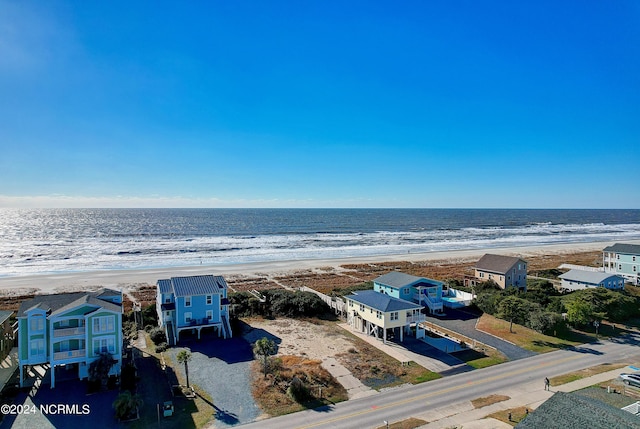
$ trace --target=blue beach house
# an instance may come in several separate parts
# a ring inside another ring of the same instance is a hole
[[[636,285],[640,285],[640,245],[620,243],[616,243],[603,249],[603,263],[604,271],[608,273],[616,274],[625,278],[632,282]]]
[[[443,282],[435,280],[411,275],[399,272],[391,272],[374,279],[374,291],[386,294],[392,297],[403,300],[416,303],[429,309],[431,313],[443,313],[443,302],[442,298],[443,288]]]
[[[202,330],[206,329],[216,331],[220,337],[228,338],[232,336],[228,312],[229,302],[227,296],[228,285],[222,276],[203,275],[199,276],[177,277],[157,281],[156,305],[160,327],[164,328],[169,345],[175,345],[179,341],[181,332],[188,331],[196,334],[200,340]]]
[[[20,385],[25,386],[25,377],[36,376],[39,367],[50,372],[51,388],[55,387],[56,377],[60,375],[76,375],[80,379],[88,378],[90,364],[100,358],[102,353],[109,353],[114,361],[108,375],[119,375],[122,361],[122,298],[120,292],[108,289],[102,289],[95,292],[86,292],[62,294],[40,295],[22,302],[17,314],[18,328],[18,353]]]

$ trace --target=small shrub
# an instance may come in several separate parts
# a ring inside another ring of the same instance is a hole
[[[166,343],[167,341],[166,335],[163,329],[159,327],[155,327],[149,331],[149,335],[151,340],[152,340],[155,345],[159,345],[162,343]]]
[[[155,349],[156,354],[157,353],[161,353],[167,350],[168,348],[168,344],[165,342],[158,344]]]
[[[149,325],[145,325],[144,330],[148,333],[156,327],[152,325],[147,324]]]

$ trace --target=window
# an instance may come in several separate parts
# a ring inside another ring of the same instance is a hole
[[[390,319],[391,321],[398,320],[399,318],[399,313],[397,312],[392,312],[390,315]]]
[[[45,353],[45,343],[44,339],[34,339],[36,340],[31,340],[30,345],[30,354],[33,356],[37,356],[46,354]]]
[[[95,317],[93,320],[93,333],[95,334],[111,332],[115,331],[115,316],[104,316],[102,317]]]
[[[353,307],[353,301],[349,300],[349,307]]]
[[[359,307],[360,311],[364,312],[365,308],[366,307],[362,304],[361,303]]]
[[[620,255],[618,254],[616,254],[616,259],[619,259],[620,257]]]
[[[68,319],[64,319],[66,320],[61,320],[58,322],[58,326],[61,328],[68,327],[70,323]]]
[[[112,337],[107,337],[105,338],[99,338],[93,340],[93,355],[96,356],[100,355],[101,353],[105,353],[107,352],[113,354],[115,353],[115,339]]]
[[[166,297],[165,299],[165,303],[169,303],[171,302],[171,298],[170,297]]]
[[[213,311],[211,310],[207,310],[206,313],[206,319],[210,321],[213,319]]]
[[[376,317],[379,319],[383,318],[382,317],[382,312],[376,310]]]
[[[185,307],[191,307],[191,296],[187,296],[186,298],[185,296]]]
[[[636,260],[636,256],[632,256],[632,261],[635,262]]]
[[[44,329],[44,316],[40,315],[35,315],[37,316],[32,316],[30,323],[30,330],[33,331],[37,332],[45,330]]]
[[[192,313],[190,312],[185,312],[184,316],[185,318],[185,323],[191,323],[192,319]]]
[[[212,295],[206,295],[206,305],[211,305],[212,303]]]
[[[619,270],[622,270],[622,266],[623,265],[619,264]]]
[[[484,278],[484,273],[482,272],[480,272],[479,275],[480,278]]]
[[[637,270],[637,266],[634,265],[633,268],[633,272],[636,272]]]
[[[404,288],[403,290],[403,294],[405,295],[409,295],[410,291],[410,289],[408,288]]]

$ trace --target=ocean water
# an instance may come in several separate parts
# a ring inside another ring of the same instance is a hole
[[[0,209],[0,276],[4,276],[114,269],[134,269],[206,264],[208,265],[300,259],[365,256],[450,250],[561,243],[640,240],[640,210],[422,209]]]

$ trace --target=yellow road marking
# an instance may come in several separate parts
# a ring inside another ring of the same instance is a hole
[[[569,357],[559,360],[546,363],[542,363],[532,367],[526,367],[522,369],[500,374],[495,376],[474,381],[428,393],[384,405],[375,405],[369,408],[343,416],[329,419],[308,425],[299,427],[299,429],[306,429],[347,419],[397,406],[426,399],[438,395],[451,392],[472,386],[501,379],[533,370],[570,361],[583,357],[578,355]]]

